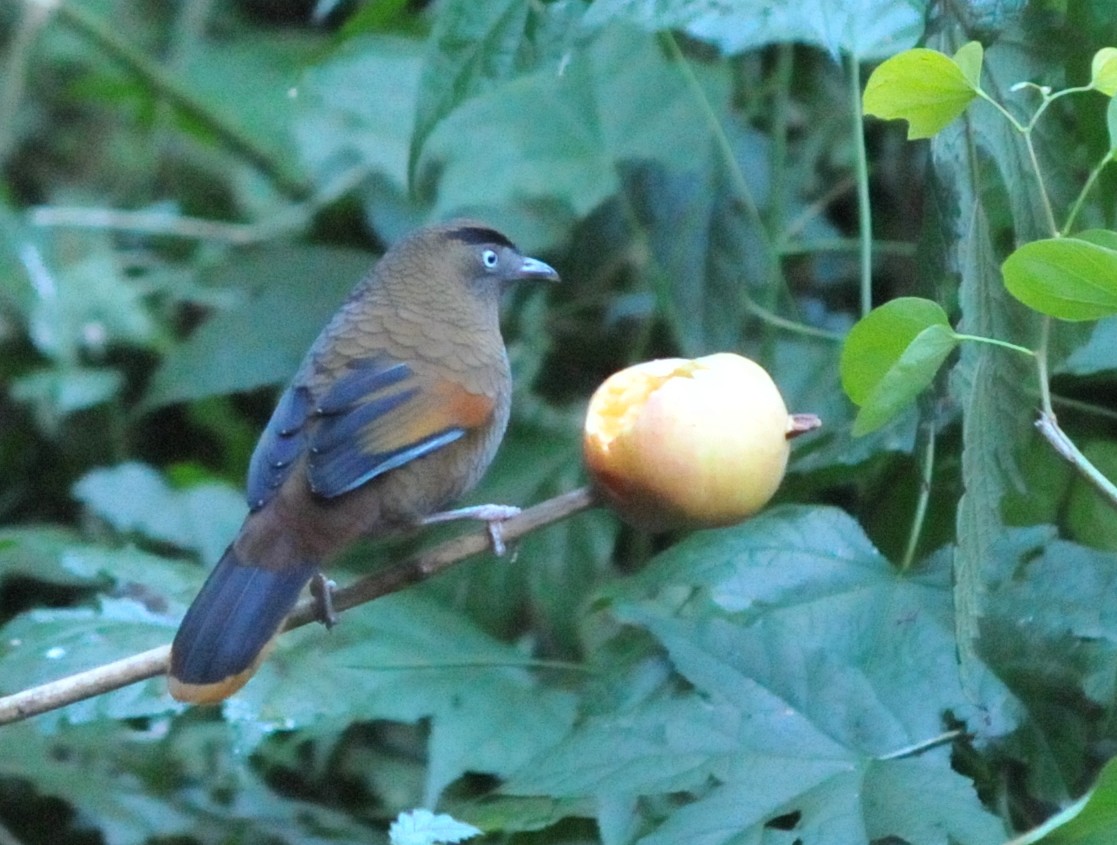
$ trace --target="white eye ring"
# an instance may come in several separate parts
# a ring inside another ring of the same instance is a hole
[[[485,267],[489,269],[493,269],[497,266],[499,259],[497,253],[491,249],[486,249],[482,251],[481,256],[482,261]]]

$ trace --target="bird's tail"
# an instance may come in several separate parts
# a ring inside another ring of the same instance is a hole
[[[168,685],[171,696],[183,702],[210,703],[221,701],[241,688],[255,672],[303,588],[317,570],[317,564],[271,568],[255,565],[241,560],[231,545],[214,568],[183,619],[172,645]]]

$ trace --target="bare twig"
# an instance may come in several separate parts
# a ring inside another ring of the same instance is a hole
[[[0,698],[0,725],[15,722],[163,674],[167,669],[170,646],[165,645],[67,677]],[[491,547],[488,530],[479,530],[454,538],[388,569],[372,574],[336,591],[333,595],[334,610],[340,612],[417,583]],[[591,489],[583,487],[542,502],[503,523],[501,536],[509,544],[531,532],[594,506],[597,502]],[[317,604],[312,600],[304,600],[293,610],[284,630],[299,627],[317,619]]]
[[[1070,463],[1081,476],[1106,498],[1110,505],[1117,508],[1117,486],[1111,481],[1091,462],[1087,459],[1059,426],[1054,415],[1046,412],[1041,412],[1035,426],[1057,453]]]
[[[236,245],[250,245],[302,230],[320,209],[336,201],[359,185],[369,174],[369,168],[363,164],[346,169],[328,181],[307,200],[286,205],[262,220],[247,223],[215,220],[185,216],[173,211],[151,210],[125,210],[109,208],[57,206],[37,206],[30,209],[28,217],[33,225],[48,227],[69,227],[216,241]]]

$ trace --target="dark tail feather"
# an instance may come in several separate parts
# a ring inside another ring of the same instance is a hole
[[[198,703],[210,703],[223,700],[244,685],[254,673],[303,588],[317,570],[317,565],[270,569],[241,562],[231,545],[211,573],[183,619],[172,645],[168,689],[177,700]]]

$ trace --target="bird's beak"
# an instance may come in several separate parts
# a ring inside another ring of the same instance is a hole
[[[518,280],[546,281],[557,282],[561,280],[556,270],[546,263],[537,259],[529,257],[524,257],[520,267],[514,276]]]

